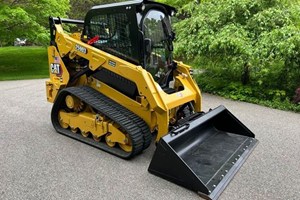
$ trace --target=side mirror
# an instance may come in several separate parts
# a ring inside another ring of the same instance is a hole
[[[147,55],[151,54],[152,50],[151,46],[152,44],[151,43],[151,39],[149,38],[145,38],[144,40],[145,54]]]

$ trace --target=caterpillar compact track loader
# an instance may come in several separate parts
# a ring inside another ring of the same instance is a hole
[[[51,40],[48,50],[50,78],[46,83],[47,100],[53,103],[51,117],[53,125],[57,132],[88,144],[122,158],[130,158],[139,154],[151,144],[152,138],[155,134],[157,147],[149,167],[149,172],[195,191],[205,198],[210,199],[216,199],[252,151],[257,143],[253,133],[247,128],[224,107],[220,106],[206,113],[201,112],[201,93],[196,83],[192,78],[190,72],[191,68],[181,62],[175,61],[172,56],[174,35],[170,23],[170,18],[175,12],[174,8],[163,4],[145,0],[141,0],[95,6],[87,13],[84,21],[49,17]],[[74,24],[66,27],[73,30],[75,25],[83,26],[80,32],[68,33],[63,30],[64,24]]]

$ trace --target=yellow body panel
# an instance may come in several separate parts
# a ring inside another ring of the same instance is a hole
[[[54,46],[49,46],[48,49],[48,58],[49,68],[50,80],[46,82],[46,86],[47,100],[50,102],[54,102],[56,96],[59,90],[65,87],[67,84],[69,80],[70,76],[67,69],[62,60],[57,50]]]
[[[172,94],[165,93],[159,85],[153,78],[151,74],[140,66],[135,65],[98,49],[79,40],[77,34],[69,35],[64,32],[60,24],[55,24],[56,30],[56,40],[57,47],[51,46],[48,49],[50,76],[50,80],[46,82],[47,92],[47,100],[54,103],[56,96],[60,89],[70,86],[88,85],[93,88],[112,99],[140,117],[147,123],[151,131],[157,131],[157,141],[169,132],[169,125],[174,117],[176,109],[185,103],[192,102],[196,112],[201,112],[201,94],[199,88],[189,73],[190,67],[180,62],[177,62],[178,66],[175,72],[175,85],[181,85],[183,89]],[[138,99],[132,99],[102,82],[92,77],[86,78],[85,74],[75,83],[69,83],[70,76],[68,72],[68,67],[63,62],[61,57],[68,56],[71,60],[77,57],[84,58],[89,61],[88,67],[93,71],[101,68],[105,68],[135,83],[139,93]],[[55,73],[51,67],[56,61],[62,69],[62,74]],[[77,120],[81,120],[84,116],[88,118],[92,116],[83,112]],[[69,120],[73,117],[63,115],[64,120]],[[109,62],[114,62],[115,66],[109,65]],[[95,123],[93,130],[98,127]]]

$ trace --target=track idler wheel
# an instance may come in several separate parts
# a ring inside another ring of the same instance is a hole
[[[83,110],[83,105],[84,105],[82,101],[75,97],[71,95],[67,95],[65,98],[65,102],[68,108],[74,110],[75,112],[79,112]]]
[[[126,138],[124,142],[126,143],[124,144],[119,143],[120,148],[126,152],[131,152],[132,150],[131,140],[129,139],[128,134],[126,134]]]
[[[109,140],[109,135],[112,133],[109,133],[105,135],[105,139],[106,143],[109,147],[114,147],[116,143],[115,142],[111,142],[110,138]]]

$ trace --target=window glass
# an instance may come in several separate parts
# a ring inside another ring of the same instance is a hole
[[[166,23],[170,22],[165,18],[167,17],[163,12],[156,10],[150,10],[146,15],[143,21],[143,29],[146,40],[148,40],[150,44],[150,52],[146,52],[146,70],[150,72],[153,76],[156,81],[158,81],[164,78],[164,76],[168,70],[168,64],[170,64],[171,58],[171,52],[168,48],[168,37],[166,34],[167,32],[166,27],[167,29]]]
[[[113,54],[117,56],[132,57],[132,47],[130,37],[129,21],[127,15],[124,13],[118,13],[114,14],[108,14],[98,15],[91,18],[89,26],[89,39],[99,35],[99,40],[93,44],[94,46],[109,53]]]

